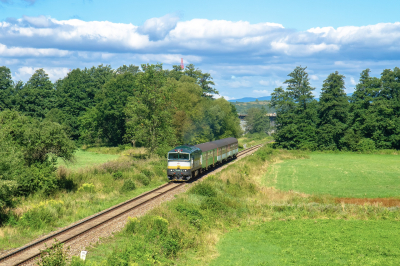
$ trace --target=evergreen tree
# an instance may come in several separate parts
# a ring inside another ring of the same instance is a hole
[[[318,118],[317,115],[316,102],[313,98],[312,91],[315,89],[310,86],[308,75],[305,71],[306,67],[297,67],[287,76],[292,77],[283,83],[288,84],[286,90],[280,87],[281,88],[276,88],[272,94],[271,104],[277,111],[276,131],[275,135],[276,145],[288,149],[308,149],[312,150],[316,149],[316,126]]]
[[[318,106],[319,123],[318,124],[318,144],[320,149],[325,150],[334,150],[342,148],[340,142],[344,135],[347,126],[347,122],[349,106],[348,98],[345,92],[345,87],[344,76],[339,74],[337,71],[335,73],[331,73],[325,81],[324,81]]]

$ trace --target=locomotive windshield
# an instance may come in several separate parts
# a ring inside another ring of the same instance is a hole
[[[189,154],[179,153],[169,153],[168,158],[170,160],[189,160]]]

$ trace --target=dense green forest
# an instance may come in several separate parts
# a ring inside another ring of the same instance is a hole
[[[277,147],[290,149],[327,150],[340,150],[363,151],[378,149],[400,149],[400,69],[396,67],[392,70],[386,68],[382,73],[380,78],[370,76],[370,69],[362,71],[359,81],[352,96],[346,96],[344,77],[336,71],[328,76],[323,84],[319,101],[315,100],[312,92],[315,88],[311,88],[306,67],[297,67],[287,76],[291,77],[285,81],[286,88],[279,87],[274,90],[271,102],[277,113],[277,125],[275,137]]]
[[[172,70],[163,69],[161,64],[154,65],[144,64],[139,67],[134,65],[124,66],[114,69],[109,66],[100,65],[96,67],[71,70],[67,76],[52,83],[43,69],[38,69],[26,83],[12,80],[10,68],[0,66],[0,143],[2,155],[0,159],[0,212],[14,205],[13,197],[28,195],[38,191],[48,194],[66,186],[65,180],[56,179],[55,170],[57,158],[71,159],[76,148],[81,145],[98,146],[116,146],[125,144],[148,148],[149,153],[164,156],[175,144],[190,143],[194,144],[228,137],[237,137],[242,134],[235,107],[223,98],[215,99],[211,95],[218,93],[213,86],[212,77],[189,64],[183,71],[179,66],[173,66]]]

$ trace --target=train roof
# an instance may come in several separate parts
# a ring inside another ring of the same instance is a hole
[[[168,152],[177,152],[177,150],[181,150],[181,152],[186,153],[191,153],[201,149],[198,148],[198,147],[190,145],[183,145],[176,147]]]
[[[194,146],[202,150],[203,152],[211,150],[228,145],[238,143],[238,141],[236,138],[230,137],[231,138],[227,138],[210,142],[202,143]]]

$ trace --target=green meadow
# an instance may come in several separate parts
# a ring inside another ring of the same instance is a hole
[[[67,162],[61,159],[58,160],[58,166],[64,166],[69,169],[72,170],[76,170],[80,168],[88,167],[101,164],[110,161],[118,159],[121,156],[118,154],[105,154],[94,152],[84,151],[86,150],[78,149],[74,154],[74,158],[71,162]]]
[[[262,181],[264,185],[286,191],[292,190],[309,194],[327,194],[337,197],[373,198],[382,197],[398,197],[400,194],[400,155],[342,153],[318,153],[316,152],[309,155],[309,159],[293,160],[286,160],[275,163],[270,166]]]
[[[234,265],[400,265],[400,224],[396,221],[330,220],[290,220],[288,221],[273,221],[265,223],[252,230],[235,230],[223,236],[217,245],[220,256],[209,264],[213,266]]]

